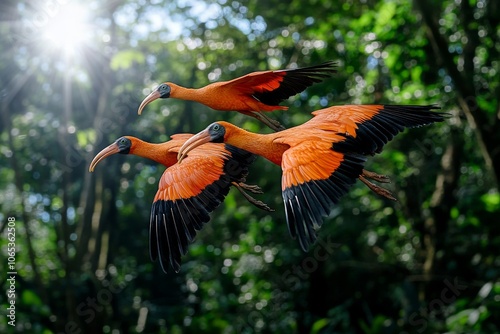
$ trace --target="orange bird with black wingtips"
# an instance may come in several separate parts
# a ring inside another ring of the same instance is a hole
[[[235,186],[251,203],[264,210],[273,211],[266,204],[251,197],[244,190],[260,193],[260,187],[243,184],[248,173],[248,167],[255,159],[255,155],[230,145],[220,144],[207,144],[193,151],[182,166],[176,163],[179,149],[192,134],[179,134],[171,136],[171,141],[155,144],[146,142],[131,136],[123,136],[97,154],[90,164],[89,171],[93,171],[98,163],[107,157],[116,153],[137,155],[157,162],[167,167],[160,180],[158,190],[154,198],[151,211],[149,233],[149,246],[150,256],[153,261],[159,258],[161,266],[165,273],[170,266],[176,273],[180,270],[181,256],[187,253],[188,245],[194,238],[196,234],[210,218],[208,214],[218,207],[228,193],[231,186]]]
[[[258,119],[275,131],[284,130],[283,126],[263,113],[275,110],[287,110],[289,107],[278,105],[284,100],[304,90],[315,83],[320,82],[335,72],[336,62],[330,61],[319,65],[294,69],[276,70],[254,72],[230,81],[216,82],[198,89],[186,88],[170,82],[166,82],[160,85],[141,102],[138,111],[140,115],[147,104],[160,98],[174,98],[199,102],[215,110],[228,111],[236,111]]]
[[[397,134],[407,128],[417,127],[444,120],[445,113],[435,112],[436,106],[354,105],[331,107],[313,112],[314,117],[304,124],[279,132],[268,134],[257,134],[246,131],[229,123],[220,121],[210,125],[204,130],[186,141],[179,152],[179,163],[193,149],[207,142],[227,143],[264,157],[282,168],[282,192],[288,228],[292,237],[298,237],[302,249],[306,250],[317,238],[316,231],[322,224],[322,217],[328,216],[332,208],[354,183],[359,178],[372,178],[371,172],[367,173],[363,168],[366,160],[366,156],[381,152],[383,146]]]

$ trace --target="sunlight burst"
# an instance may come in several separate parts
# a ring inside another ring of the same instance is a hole
[[[49,46],[55,47],[63,51],[65,55],[74,55],[87,39],[89,32],[88,21],[88,10],[81,5],[69,3],[60,7],[58,13],[53,17],[45,28],[44,38],[49,42]]]

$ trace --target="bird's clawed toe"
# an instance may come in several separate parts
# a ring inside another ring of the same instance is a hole
[[[263,112],[253,112],[248,115],[250,115],[254,117],[266,125],[273,130],[277,132],[281,131],[286,129],[280,122],[269,117]]]
[[[390,191],[377,185],[376,185],[369,181],[364,177],[363,176],[359,176],[360,181],[361,181],[371,189],[371,190],[379,195],[391,200],[396,201],[398,200],[392,195]]]
[[[240,192],[245,198],[245,199],[258,208],[269,212],[274,212],[275,210],[271,208],[265,203],[252,197],[248,194],[245,191],[245,189],[250,191],[254,193],[262,193],[261,188],[255,185],[248,185],[244,183],[240,183],[232,182],[232,183]]]
[[[237,184],[242,188],[251,192],[255,194],[262,194],[263,192],[261,188],[257,185],[249,185],[245,183],[241,182]]]
[[[386,175],[381,175],[374,172],[368,171],[364,169],[363,168],[362,177],[363,175],[366,179],[367,178],[383,183],[390,183],[390,178]]]

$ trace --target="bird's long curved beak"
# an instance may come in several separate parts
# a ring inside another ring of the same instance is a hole
[[[89,172],[93,172],[97,164],[104,159],[109,156],[114,154],[119,153],[119,148],[117,144],[113,143],[99,152],[94,158],[91,163],[89,167]]]
[[[141,103],[138,109],[138,113],[140,116],[142,112],[146,105],[155,100],[159,99],[161,96],[160,92],[157,90],[155,90],[149,94]]]
[[[177,160],[178,158],[178,163],[181,163],[182,161],[190,151],[199,146],[209,142],[211,141],[211,137],[208,131],[204,130],[188,139],[181,147],[178,153]]]

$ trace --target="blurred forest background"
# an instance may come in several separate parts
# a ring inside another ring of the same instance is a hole
[[[2,275],[0,332],[28,333],[500,333],[500,197],[498,191],[500,173],[500,2],[491,0],[404,1],[400,0],[259,0],[132,0],[2,0],[0,7],[0,198],[1,268],[7,268],[7,216],[16,218],[16,327],[7,324],[6,278]],[[98,166],[95,173],[88,173],[88,165],[96,153],[122,135],[133,135],[152,142],[167,141],[170,134],[200,131],[214,120],[227,120],[253,131],[270,132],[254,120],[238,114],[213,111],[199,104],[165,99],[149,104],[141,117],[136,113],[139,103],[159,82],[172,81],[188,87],[200,87],[214,81],[227,80],[253,71],[319,64],[330,59],[339,61],[339,74],[285,102],[291,110],[270,114],[288,127],[307,121],[312,111],[335,104],[377,103],[398,104],[437,104],[452,115],[445,123],[407,131],[388,144],[383,153],[369,160],[368,169],[391,176],[390,188],[400,201],[392,202],[376,196],[359,182],[341,202],[319,232],[320,241],[307,254],[288,236],[280,190],[280,168],[260,158],[252,167],[248,183],[260,185],[266,193],[257,197],[277,209],[273,214],[256,210],[233,189],[184,257],[181,273],[165,275],[148,257],[149,209],[164,167],[134,156],[113,156]]]

